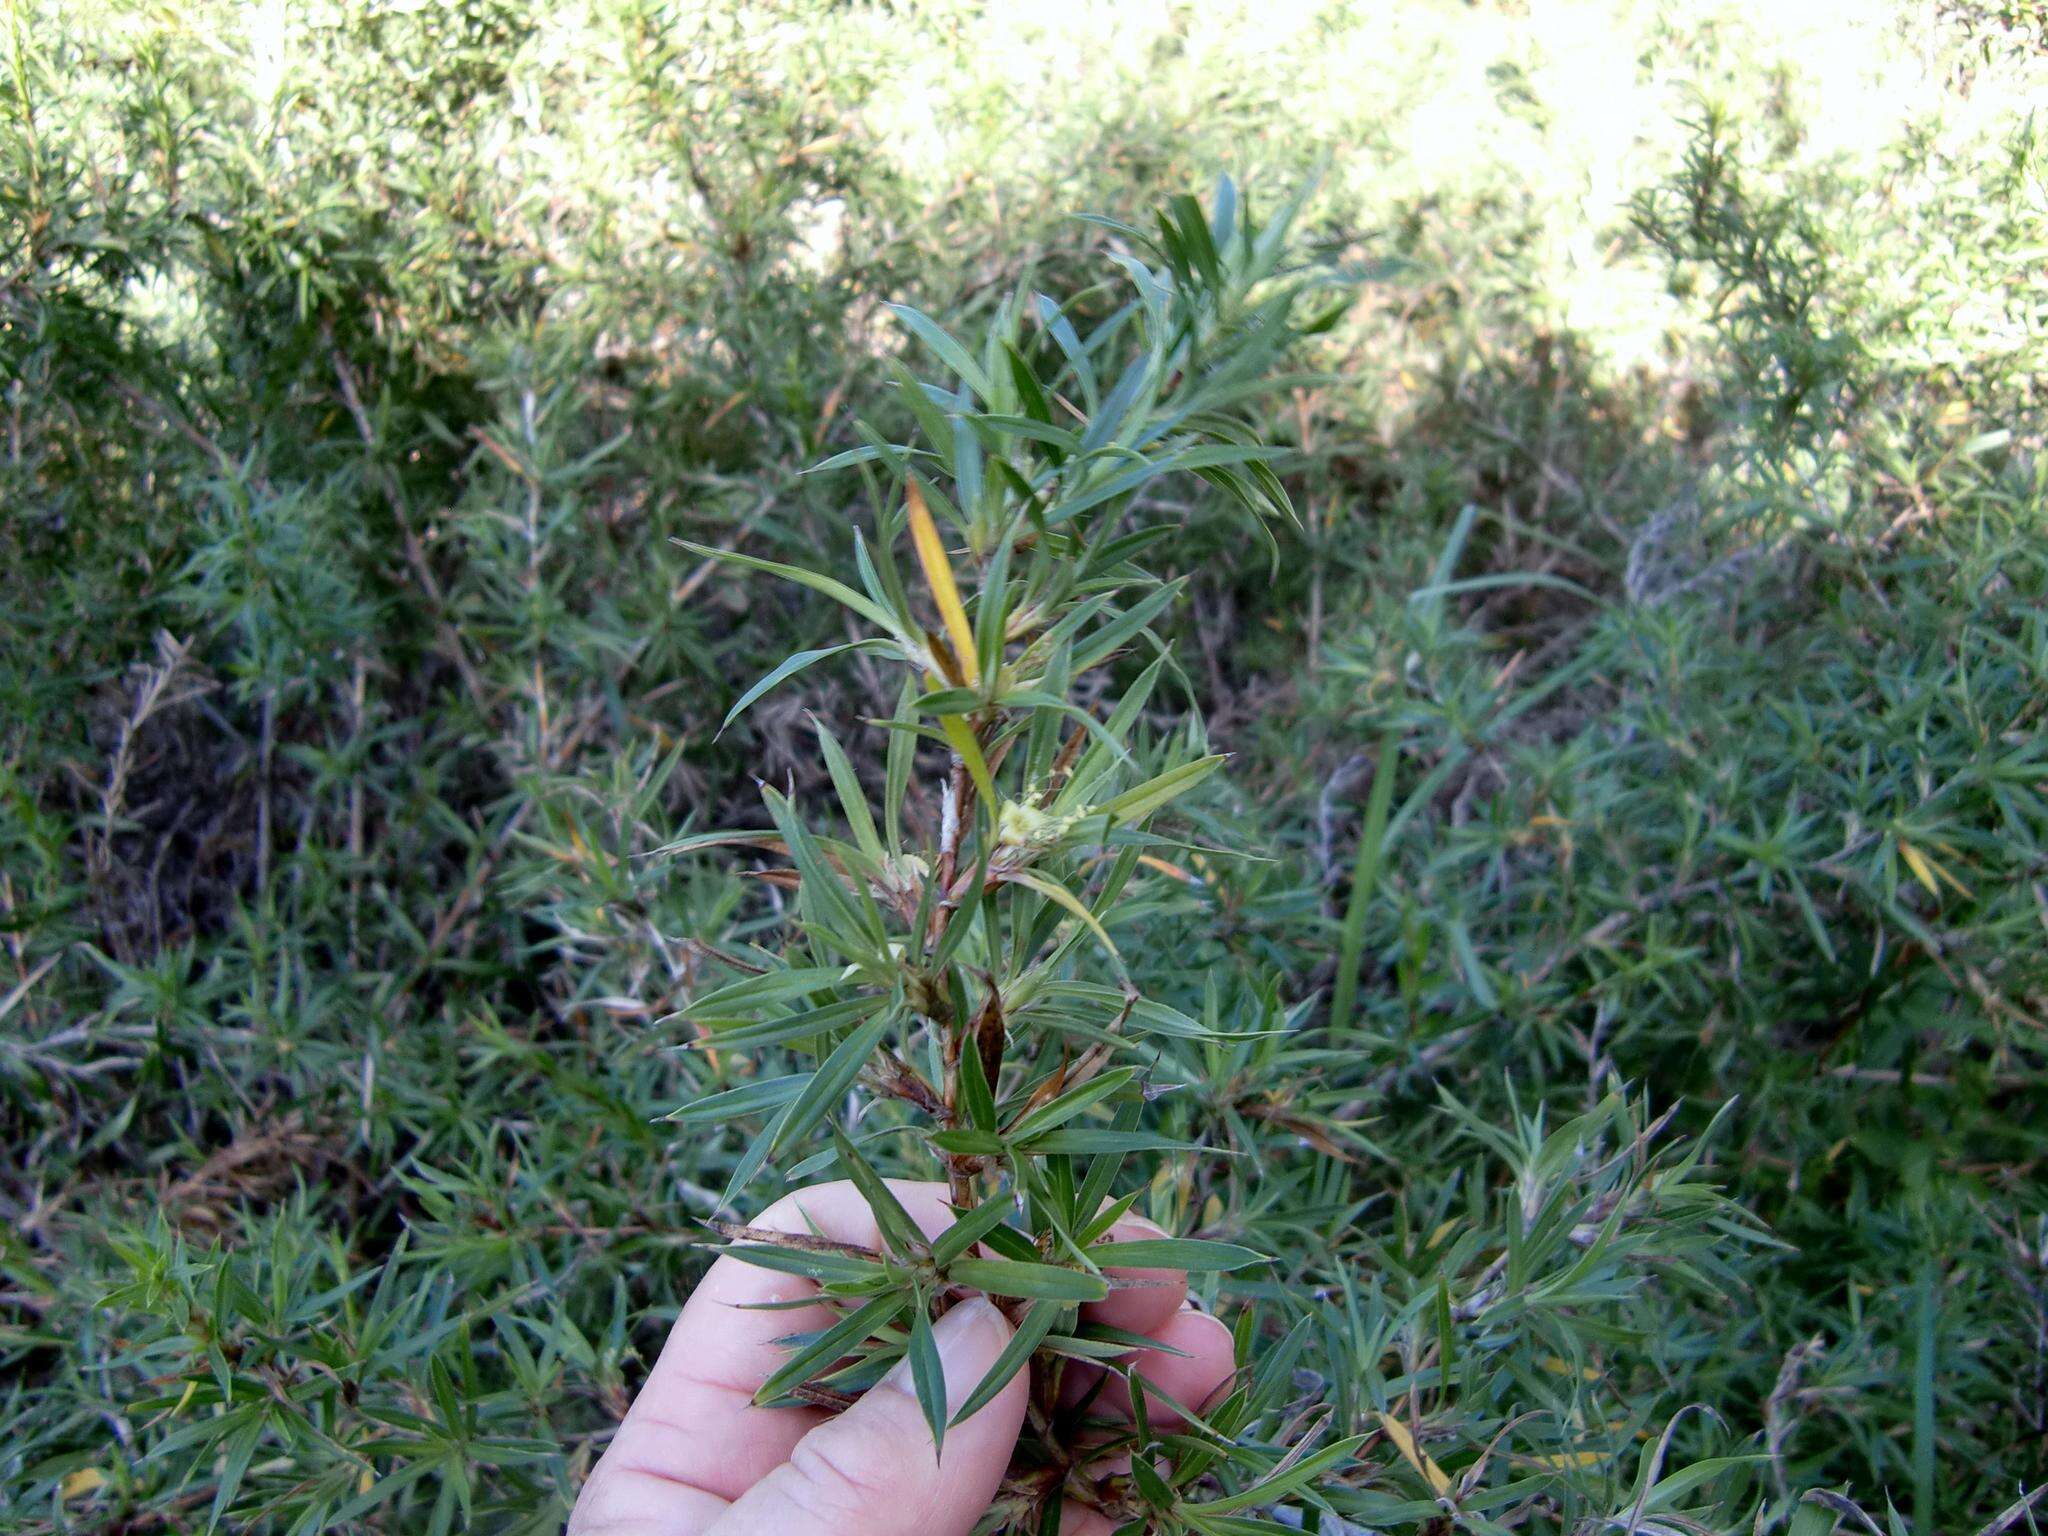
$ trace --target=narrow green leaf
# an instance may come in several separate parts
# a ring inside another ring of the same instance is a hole
[[[923,1301],[920,1297],[914,1313],[907,1354],[911,1366],[915,1393],[933,1438],[935,1455],[941,1450],[947,1423],[947,1397],[943,1363],[933,1335],[931,1320]]]
[[[1365,929],[1370,902],[1376,888],[1398,760],[1401,733],[1390,729],[1382,737],[1367,808],[1354,860],[1353,879],[1343,927],[1329,1017],[1329,1031],[1338,1038],[1348,1029],[1354,1006],[1362,961]]]
[[[912,730],[904,729],[890,732],[885,757],[884,823],[889,851],[900,854],[903,846],[902,807],[907,797],[910,777],[914,762],[917,737]],[[914,675],[905,677],[899,695],[895,718],[896,723],[907,725],[915,720],[915,701],[921,691]]]
[[[911,444],[886,445],[864,444],[857,447],[840,452],[805,468],[801,473],[805,475],[815,475],[880,460],[888,460],[892,454],[901,458],[933,456]]]
[[[703,557],[768,573],[799,584],[833,599],[892,635],[901,638],[897,619],[863,595],[835,579],[804,569],[740,553],[677,539],[676,543]]]
[[[953,1127],[929,1133],[927,1140],[938,1150],[959,1155],[976,1156],[1004,1156],[1009,1149],[1001,1137],[993,1132],[969,1127]]]
[[[940,716],[939,724],[948,742],[961,759],[982,800],[985,812],[993,815],[1000,802],[993,779],[972,727],[964,717],[956,715]]]
[[[905,305],[890,303],[887,307],[898,319],[932,350],[935,355],[979,396],[984,404],[993,404],[995,391],[985,371],[949,333],[922,312]]]
[[[725,985],[688,1002],[673,1016],[686,1019],[715,1018],[751,1014],[766,1006],[808,996],[839,981],[844,975],[844,967],[791,967],[775,969]]]
[[[1353,1455],[1370,1436],[1358,1435],[1341,1440],[1303,1457],[1291,1465],[1234,1494],[1203,1502],[1199,1507],[1206,1513],[1230,1513],[1274,1502],[1312,1484],[1326,1473]]]
[[[879,1295],[846,1315],[812,1341],[794,1352],[757,1390],[753,1401],[764,1406],[834,1363],[899,1316],[910,1301],[905,1293]]]
[[[1051,336],[1081,388],[1084,403],[1092,414],[1098,402],[1099,386],[1086,348],[1060,306],[1045,294],[1033,294],[1033,303],[1042,326]]]
[[[1098,741],[1084,753],[1068,782],[1055,798],[1051,809],[1057,814],[1068,814],[1088,802],[1098,781],[1114,764],[1115,756]],[[1149,664],[1120,699],[1102,728],[1109,737],[1120,741],[1128,738],[1167,664],[1167,658],[1163,655]]]
[[[932,1256],[936,1264],[943,1268],[964,1255],[1003,1223],[1015,1211],[1015,1203],[1009,1194],[998,1194],[962,1217],[932,1242]]]
[[[1454,954],[1474,999],[1483,1009],[1496,1010],[1499,1004],[1498,996],[1473,944],[1469,929],[1462,919],[1453,915],[1444,920]]]
[[[1086,1250],[1090,1260],[1107,1267],[1176,1269],[1192,1274],[1234,1270],[1254,1264],[1270,1262],[1264,1255],[1238,1245],[1202,1239],[1166,1238],[1097,1243]]]
[[[1048,1132],[1123,1089],[1137,1076],[1137,1067],[1124,1067],[1104,1071],[1078,1087],[1061,1094],[1034,1109],[1007,1130],[1007,1135],[1013,1140],[1020,1141]]]
[[[752,704],[784,680],[821,660],[851,651],[889,649],[888,642],[863,640],[814,649],[800,650],[783,661],[746,690],[727,712],[719,728],[720,735]]]
[[[945,1271],[949,1282],[996,1295],[1066,1302],[1090,1302],[1103,1300],[1109,1293],[1109,1286],[1101,1277],[1078,1269],[1012,1259],[960,1258]]]
[[[827,863],[817,843],[789,801],[775,788],[762,786],[762,798],[787,847],[800,878],[799,894],[814,938],[827,929],[845,939],[857,935],[866,942],[845,952],[857,961],[869,965],[883,957],[885,941],[883,920],[865,883],[851,883]]]
[[[826,1115],[837,1100],[848,1091],[890,1026],[887,1015],[866,1022],[841,1040],[796,1098],[778,1129],[770,1150],[772,1155],[786,1149],[793,1141],[809,1132]]]
[[[1042,424],[1050,424],[1053,420],[1051,406],[1035,371],[1015,346],[1005,343],[1004,351],[1011,378],[1021,406],[1028,417]],[[1079,440],[1074,440],[1077,449]]]
[[[859,1153],[840,1128],[835,1124],[831,1129],[831,1138],[840,1164],[874,1215],[884,1243],[896,1257],[910,1263],[930,1251],[923,1232],[882,1177]]]
[[[1041,1156],[1064,1155],[1123,1154],[1142,1152],[1192,1152],[1200,1150],[1199,1144],[1152,1132],[1115,1130],[1108,1128],[1066,1128],[1016,1142],[1018,1152]],[[1219,1151],[1210,1149],[1208,1155],[1224,1155]]]
[[[688,1048],[715,1048],[731,1050],[747,1050],[809,1039],[844,1028],[891,1004],[885,998],[863,997],[788,1014],[775,1015],[750,1023],[732,1023],[718,1019],[703,1020],[704,1027],[711,1032],[691,1043]]]
[[[987,1080],[980,1052],[971,1044],[962,1052],[959,1077],[959,1093],[960,1107],[966,1114],[970,1127],[991,1134],[997,1130],[997,1108],[991,1087]]]
[[[847,1253],[811,1250],[764,1243],[739,1243],[725,1248],[723,1252],[752,1266],[835,1284],[861,1284],[881,1279],[888,1273],[882,1263],[862,1259]]]
[[[728,1120],[784,1105],[797,1097],[811,1078],[810,1072],[770,1079],[756,1080],[705,1097],[670,1112],[665,1119],[685,1124],[711,1120]]]
[[[1018,1322],[1014,1334],[982,1380],[954,1414],[951,1422],[956,1425],[966,1420],[995,1398],[1029,1361],[1063,1309],[1060,1305],[1043,1301],[1032,1302]]]
[[[1119,825],[1139,821],[1170,801],[1193,788],[1215,771],[1226,759],[1225,754],[1212,754],[1179,765],[1115,797],[1100,807]]]
[[[821,749],[846,819],[858,845],[879,863],[886,856],[857,775],[836,737],[821,721],[814,723]]]
[[[950,474],[955,470],[955,436],[947,408],[934,399],[931,391],[900,363],[892,360],[890,370],[897,380],[901,397],[916,419],[919,429],[933,446],[932,455],[945,473]]]

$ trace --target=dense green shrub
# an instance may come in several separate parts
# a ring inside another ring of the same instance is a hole
[[[1085,328],[1116,314],[1111,227],[1236,165],[1263,209],[1304,188],[1302,251],[1353,284],[1329,332],[1296,343],[1257,427],[1294,509],[1272,560],[1222,487],[1149,485],[1134,511],[1177,532],[1149,557],[1187,596],[1159,625],[1182,661],[1133,728],[1146,763],[1229,750],[1233,764],[1178,800],[1109,930],[1144,995],[1230,1036],[1152,1041],[1153,1127],[1204,1152],[1132,1157],[1118,1187],[1164,1226],[1277,1258],[1205,1282],[1281,1406],[1241,1429],[1253,1464],[1306,1433],[1367,1437],[1324,1488],[1331,1514],[1379,1530],[2023,1530],[2044,1463],[2044,768],[2043,167],[2024,105],[2048,73],[2023,8],[1779,8],[1600,0],[1560,7],[1115,7],[1068,22],[976,5],[175,5],[21,3],[9,12],[0,90],[0,878],[0,1523],[21,1531],[555,1529],[703,1258],[709,1216],[761,1124],[678,1130],[663,1115],[758,1077],[671,1017],[724,979],[716,953],[774,945],[781,917],[752,860],[655,856],[684,834],[749,821],[760,781],[819,805],[832,791],[808,718],[887,717],[895,683],[858,653],[806,670],[718,732],[740,692],[787,654],[854,639],[835,609],[676,542],[810,566],[885,509],[856,476],[804,474],[868,422],[904,442],[917,419],[890,366],[921,355],[885,300],[980,335],[1019,286],[1056,295]],[[1138,675],[1130,661],[1076,701],[1102,712]]]

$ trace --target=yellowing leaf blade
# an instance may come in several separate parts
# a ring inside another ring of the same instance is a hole
[[[946,629],[962,681],[969,687],[979,686],[979,672],[974,636],[940,536],[915,479],[906,483],[906,498],[913,545],[928,586]]]
[[[1111,957],[1120,963],[1120,956],[1108,933],[1099,920],[1074,893],[1053,879],[1028,870],[1011,870],[1002,877],[1010,883],[1020,884],[1054,902],[1077,918]]]
[[[1383,1412],[1376,1415],[1382,1429],[1407,1461],[1421,1474],[1439,1499],[1448,1496],[1451,1489],[1451,1480],[1425,1451],[1421,1449],[1407,1426],[1391,1415]]]
[[[1913,874],[1931,895],[1939,897],[1940,889],[1929,860],[1911,844],[1900,838],[1897,846]]]

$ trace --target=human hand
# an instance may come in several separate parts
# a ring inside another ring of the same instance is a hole
[[[725,1256],[715,1262],[684,1308],[654,1369],[591,1475],[569,1520],[568,1536],[968,1536],[997,1493],[1024,1420],[1028,1373],[1020,1373],[974,1415],[947,1430],[939,1457],[903,1366],[844,1412],[753,1406],[753,1394],[785,1357],[778,1339],[828,1326],[839,1315],[827,1306],[764,1310],[760,1307],[816,1294],[811,1282]],[[1231,1333],[1219,1320],[1190,1308],[1184,1275],[1162,1270],[1111,1270],[1113,1276],[1150,1282],[1084,1308],[1084,1318],[1149,1336],[1166,1350],[1140,1352],[1137,1368],[1167,1396],[1199,1409],[1234,1369]],[[952,1308],[933,1328],[951,1404],[960,1404],[977,1387],[1011,1336],[1011,1325],[992,1304],[979,1298]],[[839,1182],[797,1191],[755,1220],[757,1229],[822,1236],[868,1248],[881,1246],[875,1218],[852,1184]],[[954,1220],[943,1184],[889,1181],[898,1199],[929,1236],[943,1232]],[[1101,1515],[1070,1506],[1062,1536],[1106,1536],[1112,1527]],[[1113,1377],[1098,1400],[1107,1412],[1130,1407],[1124,1383]],[[1149,1222],[1125,1217],[1112,1232],[1125,1239],[1162,1236]],[[1147,1400],[1152,1421],[1175,1422],[1170,1408]]]

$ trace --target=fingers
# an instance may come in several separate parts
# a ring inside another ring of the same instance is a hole
[[[1016,1375],[993,1400],[945,1434],[942,1453],[937,1455],[905,1361],[841,1416],[813,1429],[795,1445],[786,1464],[771,1472],[710,1526],[705,1536],[786,1536],[794,1531],[834,1536],[895,1536],[910,1530],[925,1536],[968,1536],[998,1491],[1022,1425],[1028,1388],[1023,1373]],[[1012,1335],[1010,1325],[991,1303],[978,1298],[952,1309],[932,1329],[943,1367],[949,1408],[957,1408],[976,1389]]]
[[[703,1530],[727,1505],[786,1461],[805,1434],[825,1422],[825,1414],[809,1409],[765,1409],[753,1406],[752,1395],[785,1357],[781,1338],[830,1326],[840,1314],[825,1305],[760,1311],[761,1304],[800,1300],[816,1293],[809,1281],[725,1257],[716,1260],[686,1305],[647,1381],[584,1489],[569,1527],[573,1536],[680,1536]],[[851,1183],[835,1183],[795,1192],[768,1209],[752,1225],[772,1231],[819,1234],[836,1241],[875,1248],[880,1238],[872,1213]],[[952,1224],[942,1185],[892,1181],[891,1186],[914,1220],[932,1234]]]
[[[1109,1268],[1105,1272],[1119,1280],[1136,1283],[1129,1288],[1115,1291],[1106,1300],[1084,1307],[1085,1319],[1134,1332],[1148,1333],[1174,1316],[1187,1300],[1187,1276],[1181,1271],[1167,1269]],[[1127,1214],[1113,1225],[1108,1236],[1111,1242],[1166,1237],[1164,1230],[1142,1217]]]
[[[1157,1342],[1180,1354],[1144,1349],[1129,1357],[1128,1364],[1167,1397],[1198,1414],[1235,1371],[1235,1344],[1230,1328],[1215,1316],[1185,1308],[1149,1332]],[[1104,1386],[1100,1401],[1104,1407],[1128,1416],[1131,1408],[1131,1387],[1123,1377],[1112,1375]],[[1147,1392],[1147,1416],[1154,1425],[1181,1423],[1181,1416],[1157,1393]]]

